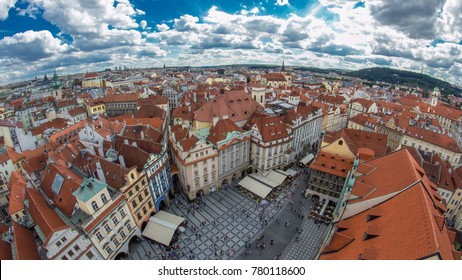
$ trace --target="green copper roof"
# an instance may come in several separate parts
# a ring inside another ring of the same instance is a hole
[[[78,190],[76,190],[73,194],[76,198],[77,199],[85,203],[86,203],[91,199],[98,193],[108,186],[107,185],[107,184],[93,178],[89,178],[85,177],[80,186]]]

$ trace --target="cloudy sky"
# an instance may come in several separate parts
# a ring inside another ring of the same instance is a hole
[[[217,1],[155,0],[0,0],[0,85],[50,73],[55,69],[61,74],[94,71],[116,66],[143,67],[154,67],[180,65],[198,66],[243,63],[261,63],[280,64],[284,58],[286,64],[328,68],[355,69],[376,66],[382,66],[423,72],[462,85],[462,0],[423,0],[413,1],[391,0],[382,1],[374,0],[357,1],[341,0],[272,0],[250,1],[226,0]]]

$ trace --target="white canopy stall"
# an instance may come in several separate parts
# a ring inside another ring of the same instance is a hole
[[[185,219],[181,217],[174,215],[164,211],[160,211],[160,212],[150,218],[142,234],[144,236],[150,239],[158,242],[167,246],[169,245],[171,241],[176,230],[179,226]]]

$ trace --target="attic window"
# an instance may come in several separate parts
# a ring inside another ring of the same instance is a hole
[[[371,235],[366,232],[364,232],[363,241],[365,241],[373,238],[377,236],[375,235]]]
[[[367,218],[367,222],[371,221],[378,218],[379,216],[378,215],[374,215],[368,214]]]
[[[233,117],[237,115],[234,113],[231,114],[232,118]]]
[[[343,140],[339,140],[338,144],[341,145],[343,145]]]

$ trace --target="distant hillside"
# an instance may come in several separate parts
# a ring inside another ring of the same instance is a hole
[[[431,90],[436,87],[439,88],[443,95],[447,95],[451,94],[461,96],[461,90],[447,82],[432,77],[428,75],[407,71],[405,71],[387,68],[367,68],[362,70],[353,71],[345,73],[345,74],[353,77],[357,77],[366,80],[371,81],[375,81],[384,82],[392,84],[397,84],[416,87],[417,86],[425,90]]]

